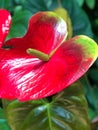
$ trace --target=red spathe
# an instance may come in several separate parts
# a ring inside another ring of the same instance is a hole
[[[78,36],[71,39],[65,42],[63,42],[66,36],[67,32],[66,23],[53,13],[49,12],[40,12],[36,14],[30,19],[30,22],[28,30],[28,31],[24,37],[22,38],[16,38],[8,40],[6,43],[7,46],[11,46],[11,49],[6,50],[2,48],[0,50],[0,96],[1,98],[12,99],[19,99],[20,101],[24,101],[43,98],[54,94],[62,90],[74,82],[82,76],[88,69],[94,61],[95,59],[86,52],[87,46],[85,46],[83,50],[82,44],[77,43],[77,39],[81,38],[85,39],[86,37],[82,36]],[[48,54],[56,48],[58,48],[54,54],[52,56],[47,62],[42,61],[34,56],[32,56],[26,53],[27,48],[32,48],[43,52],[47,54]]]

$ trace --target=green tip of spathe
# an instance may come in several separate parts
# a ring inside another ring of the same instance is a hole
[[[94,59],[96,59],[98,56],[98,46],[96,42],[92,39],[87,36],[83,35],[76,36],[76,40],[75,38],[76,43],[82,47],[83,51],[86,51],[86,53],[85,53],[88,58],[89,56]]]

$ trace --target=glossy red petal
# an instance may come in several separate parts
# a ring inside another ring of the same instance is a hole
[[[11,23],[11,17],[10,13],[6,10],[4,9],[0,9],[0,49],[2,45],[4,41],[4,40],[6,37],[9,31]]]
[[[18,54],[17,50],[13,52],[13,51],[8,50],[7,52],[4,50],[0,50],[0,57],[2,57],[0,65],[1,70],[0,71],[0,78],[1,76],[0,83],[0,97],[10,99],[18,98],[21,101],[27,101],[27,100],[43,98],[49,96],[58,92],[65,88],[81,77],[88,69],[92,64],[94,62],[98,55],[98,47],[94,41],[87,37],[83,36],[78,36],[62,44],[61,46],[55,53],[48,62],[44,62],[40,60],[37,58],[32,58],[32,56],[26,55],[22,53],[17,56],[16,54]]]
[[[58,47],[65,39],[67,35],[67,30],[66,23],[59,17],[54,13],[52,12],[48,12],[48,11],[46,12],[41,12],[37,13],[31,17],[30,22],[29,20],[29,25],[28,30],[26,34],[23,38],[17,38],[9,40],[6,44],[9,45],[13,46],[16,49],[21,49],[21,51],[25,51],[25,53],[28,48],[32,48],[43,52],[47,54],[48,54],[54,49]]]

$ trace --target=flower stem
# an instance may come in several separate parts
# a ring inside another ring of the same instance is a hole
[[[62,7],[61,0],[57,0],[59,8],[60,7]]]

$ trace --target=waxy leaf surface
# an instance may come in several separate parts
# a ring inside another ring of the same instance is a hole
[[[52,100],[49,102],[46,97],[45,99],[44,99],[26,102],[20,102],[16,100],[15,101],[11,101],[3,100],[3,105],[4,103],[6,115],[10,126],[11,126],[11,130],[28,130],[26,129],[35,130],[41,130],[39,129],[46,130],[90,130],[89,123],[88,115],[87,110],[87,103],[84,95],[83,88],[79,83],[75,83],[75,84],[66,89],[60,93],[52,97]]]

